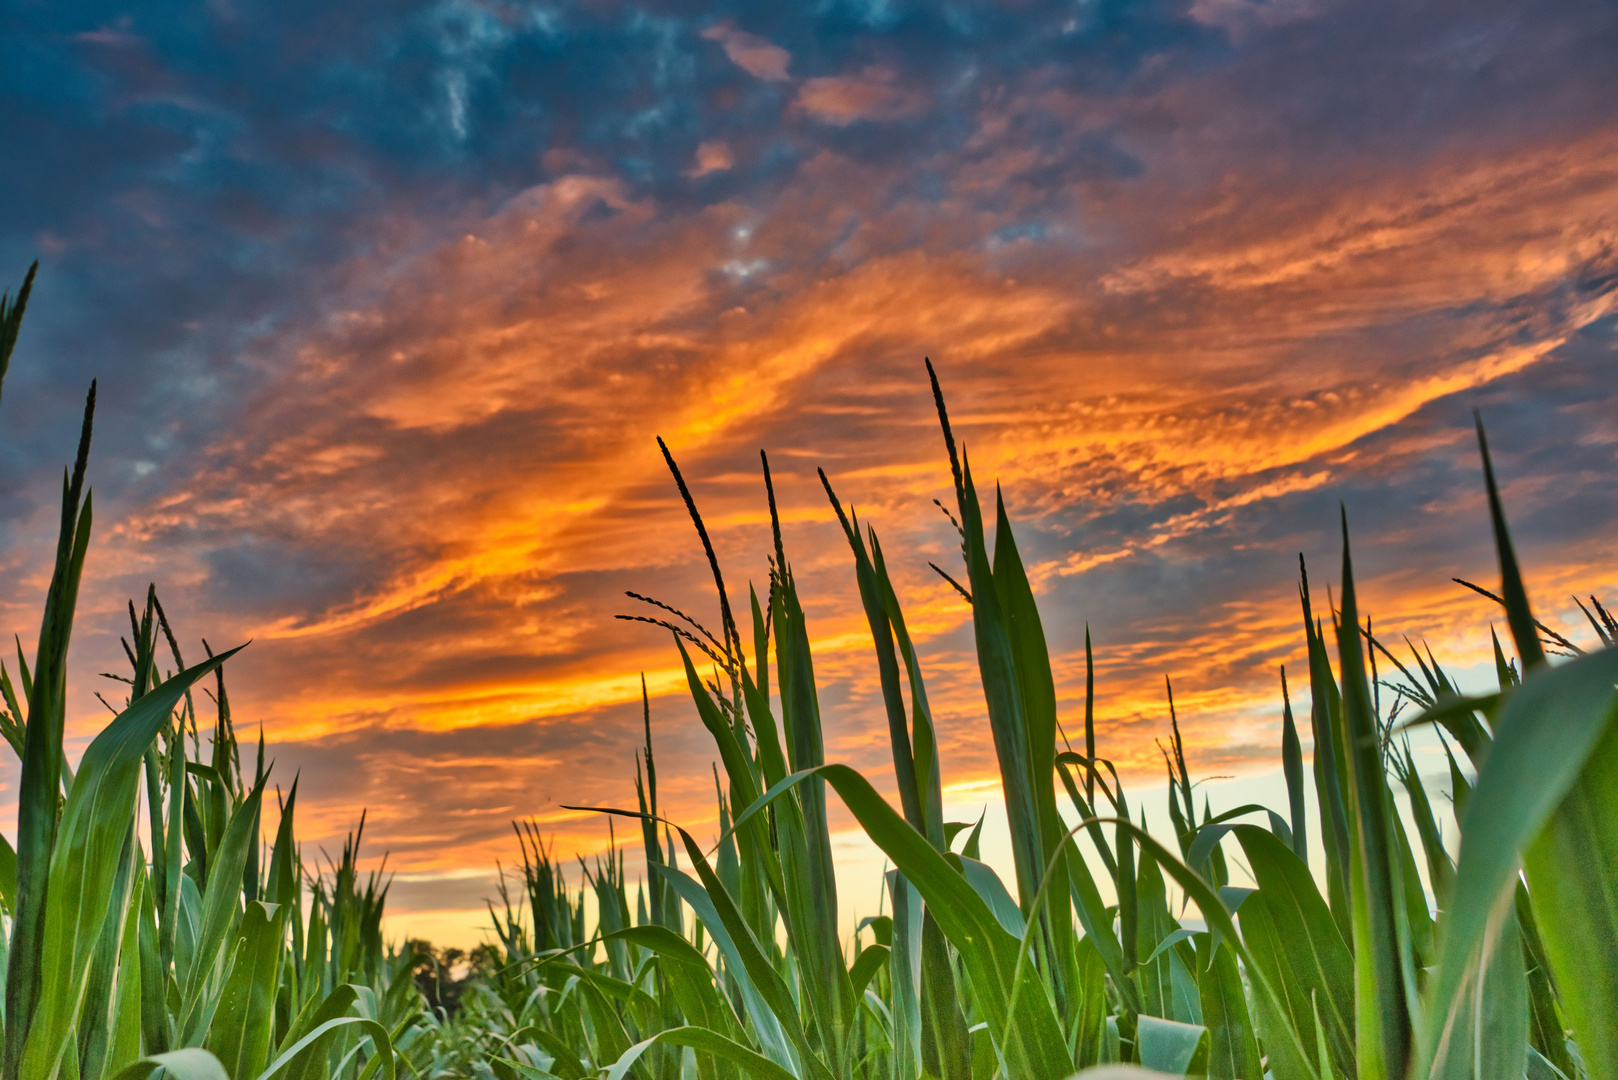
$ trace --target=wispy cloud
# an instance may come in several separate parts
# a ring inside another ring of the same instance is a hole
[[[703,30],[703,37],[720,43],[727,57],[739,67],[758,78],[769,81],[786,81],[790,79],[788,70],[791,60],[789,52],[761,37],[736,28],[732,23],[726,21]]]
[[[797,103],[811,116],[826,123],[843,126],[860,121],[893,120],[918,114],[926,108],[927,100],[923,95],[899,85],[897,72],[873,65],[856,74],[818,77],[806,80],[798,92]]]

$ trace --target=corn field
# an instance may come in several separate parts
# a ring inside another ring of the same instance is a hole
[[[970,607],[986,717],[1000,771],[1015,874],[1008,883],[980,859],[981,825],[943,820],[943,774],[923,672],[874,528],[845,511],[825,474],[820,475],[847,542],[889,727],[897,808],[856,770],[825,760],[810,634],[778,522],[767,458],[761,474],[775,534],[766,592],[734,605],[693,496],[666,446],[663,452],[712,568],[721,619],[713,630],[667,605],[640,619],[667,630],[716,753],[720,839],[708,848],[660,812],[649,710],[632,807],[587,807],[640,830],[645,881],[632,889],[617,847],[570,883],[549,842],[532,823],[516,823],[521,870],[489,905],[498,956],[469,979],[454,1011],[430,1006],[419,978],[431,958],[382,940],[386,878],[356,870],[363,820],[335,862],[305,862],[294,834],[296,783],[282,796],[267,774],[262,737],[245,769],[221,669],[235,649],[188,665],[155,589],[130,606],[121,702],[74,768],[63,753],[68,647],[93,520],[86,474],[96,396],[91,384],[75,459],[64,475],[60,534],[35,657],[0,667],[0,730],[22,764],[15,848],[0,839],[5,984],[2,1080],[358,1080],[433,1077],[559,1080],[1022,1080],[1159,1075],[1282,1080],[1608,1080],[1618,1076],[1618,621],[1593,596],[1585,609],[1596,641],[1586,650],[1534,620],[1479,422],[1479,441],[1508,642],[1493,641],[1499,688],[1463,694],[1432,655],[1378,641],[1357,602],[1346,518],[1335,605],[1299,581],[1300,622],[1309,662],[1294,703],[1282,673],[1285,806],[1199,812],[1177,726],[1165,752],[1172,845],[1150,834],[1096,737],[1092,666],[1083,716],[1062,724],[1039,610],[999,496],[991,528],[932,376],[965,568],[950,580]],[[842,934],[828,821],[836,798],[889,862],[883,911]],[[1435,730],[1448,757],[1457,840],[1410,750],[1412,728]],[[4,376],[32,287],[0,302],[0,380]],[[267,791],[279,801],[273,838],[262,826]]]

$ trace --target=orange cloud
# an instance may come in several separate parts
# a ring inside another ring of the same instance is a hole
[[[927,104],[926,96],[900,86],[896,72],[886,67],[871,66],[856,74],[812,78],[804,82],[798,93],[797,102],[808,114],[825,123],[841,126],[864,120],[884,121],[914,115],[924,110]]]
[[[725,142],[716,140],[706,140],[698,145],[695,163],[688,175],[701,176],[730,169],[734,163],[730,148]]]
[[[791,79],[788,70],[792,58],[787,51],[764,39],[736,28],[727,21],[716,25],[704,31],[702,36],[707,39],[718,41],[731,61],[757,78],[768,81],[784,81]]]

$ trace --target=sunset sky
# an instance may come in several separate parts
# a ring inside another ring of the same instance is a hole
[[[664,437],[692,484],[734,591],[766,586],[768,522],[757,452],[768,450],[815,648],[830,759],[851,762],[891,791],[887,737],[848,551],[814,474],[817,465],[881,535],[940,715],[944,777],[963,804],[994,799],[994,766],[965,605],[926,565],[960,566],[949,523],[932,503],[952,491],[922,359],[933,359],[983,492],[999,479],[1041,602],[1067,728],[1082,727],[1084,626],[1096,639],[1101,745],[1146,784],[1156,778],[1171,675],[1194,775],[1272,773],[1278,760],[1279,664],[1298,664],[1297,554],[1309,557],[1317,588],[1337,579],[1339,503],[1347,507],[1366,608],[1391,637],[1423,637],[1456,670],[1482,669],[1493,610],[1449,579],[1495,580],[1470,413],[1482,410],[1539,615],[1581,641],[1592,638],[1569,594],[1618,592],[1618,108],[1618,9],[1605,2],[1268,0],[751,4],[255,2],[128,6],[21,0],[0,13],[0,282],[13,289],[36,258],[40,275],[0,405],[0,628],[34,649],[60,490],[86,385],[101,380],[93,463],[96,524],[71,664],[73,752],[105,724],[125,600],[155,581],[187,650],[253,643],[226,671],[242,737],[265,730],[283,787],[298,773],[305,854],[333,846],[367,807],[366,866],[390,851],[392,931],[471,943],[516,817],[535,817],[567,856],[604,849],[607,825],[560,804],[631,804],[644,671],[666,810],[702,836],[714,832],[712,752],[662,630],[611,618],[641,612],[631,589],[718,621],[710,574],[653,437]],[[13,832],[17,768],[6,761],[0,817]]]

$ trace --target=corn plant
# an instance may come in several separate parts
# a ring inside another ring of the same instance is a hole
[[[0,841],[0,900],[10,927],[5,939],[5,1008],[0,1073],[7,1080],[123,1080],[160,1074],[184,1080],[389,1077],[420,1054],[428,1030],[410,972],[414,958],[384,950],[379,927],[387,885],[375,875],[362,884],[356,872],[357,833],[328,877],[305,866],[292,833],[297,784],[286,795],[273,845],[260,845],[263,802],[271,774],[261,734],[252,772],[244,771],[223,674],[231,649],[188,666],[154,588],[129,609],[128,674],[111,676],[124,686],[120,704],[101,699],[115,715],[72,768],[63,750],[68,654],[78,592],[92,531],[92,497],[86,481],[96,397],[90,384],[75,460],[64,476],[58,545],[34,661],[17,652],[15,676],[0,664],[0,730],[21,761],[17,846]],[[0,378],[8,367],[35,274],[31,269],[15,301],[0,298]],[[211,695],[215,706],[206,753],[199,733],[198,690]]]
[[[1282,1080],[1606,1077],[1618,1075],[1618,904],[1618,656],[1613,619],[1593,596],[1585,609],[1599,642],[1588,654],[1534,620],[1508,531],[1482,426],[1477,431],[1501,575],[1499,594],[1516,661],[1494,640],[1499,689],[1465,696],[1430,652],[1397,656],[1360,611],[1345,514],[1338,605],[1319,612],[1301,559],[1299,593],[1313,762],[1306,764],[1285,670],[1281,676],[1286,808],[1198,809],[1169,690],[1167,845],[1151,833],[1097,743],[1089,640],[1082,752],[1062,735],[1046,638],[1003,500],[996,495],[992,543],[965,449],[956,445],[935,375],[933,389],[952,478],[964,573],[947,578],[970,607],[987,723],[998,760],[1016,877],[1008,884],[977,857],[980,827],[942,820],[942,768],[922,671],[876,531],[844,508],[824,472],[820,478],[849,546],[889,730],[898,808],[849,766],[825,763],[808,628],[779,527],[767,458],[762,473],[774,534],[766,600],[750,589],[745,639],[692,493],[666,446],[662,450],[709,560],[721,613],[715,630],[668,604],[634,618],[669,630],[695,707],[718,752],[721,839],[711,851],[658,812],[648,719],[637,810],[602,810],[641,821],[648,866],[638,920],[630,926],[621,854],[583,876],[600,901],[597,932],[583,937],[583,893],[570,893],[531,825],[524,826],[524,884],[535,927],[568,926],[524,937],[509,899],[501,935],[508,963],[485,988],[483,1059],[465,1067],[499,1077],[891,1078],[1061,1078],[1085,1069]],[[827,818],[828,788],[890,860],[889,913],[865,920],[852,941],[839,940]],[[1449,846],[1409,744],[1413,729],[1435,727],[1449,757],[1460,847]],[[1323,850],[1309,863],[1307,767]],[[1406,794],[1415,835],[1396,808],[1395,791]],[[1231,883],[1237,859],[1256,888]],[[1568,656],[1553,666],[1543,642]]]

